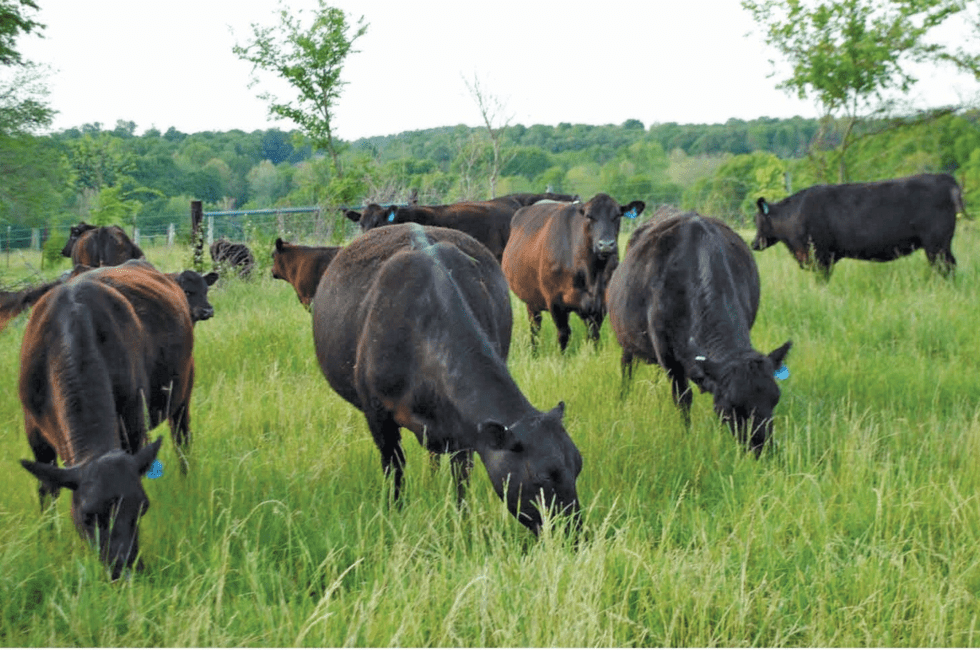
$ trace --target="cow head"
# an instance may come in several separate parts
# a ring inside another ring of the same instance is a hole
[[[280,237],[275,240],[275,248],[272,254],[273,263],[272,268],[272,278],[277,279],[288,280],[284,259],[284,251],[288,251],[293,245],[283,241]]]
[[[214,315],[214,310],[207,298],[208,288],[218,280],[219,276],[216,272],[210,272],[204,276],[192,270],[186,270],[175,275],[174,279],[184,292],[190,307],[192,322],[196,322],[209,319]]]
[[[646,204],[641,201],[634,201],[626,206],[621,206],[614,200],[606,194],[598,194],[587,203],[578,208],[588,221],[588,230],[593,254],[602,259],[608,258],[618,253],[618,238],[621,218],[625,215],[632,217],[638,216],[643,210]]]
[[[362,232],[365,232],[374,228],[401,222],[398,218],[398,207],[394,205],[385,207],[372,203],[365,207],[364,212],[360,213],[352,210],[347,210],[345,213],[349,219],[360,225]]]
[[[88,224],[83,221],[76,225],[71,227],[68,240],[60,253],[65,257],[71,257],[74,246],[81,235],[91,230],[97,229],[99,227]]]
[[[537,534],[542,523],[542,508],[573,516],[578,524],[580,509],[576,488],[576,480],[582,468],[582,457],[561,423],[565,404],[560,403],[553,411],[522,419],[510,426],[494,421],[485,421],[479,425],[481,445],[477,450],[481,457],[497,494],[506,502],[509,510],[524,525]]]
[[[754,351],[727,364],[702,357],[696,357],[690,376],[705,391],[713,394],[715,412],[726,422],[738,439],[749,446],[758,456],[772,432],[772,415],[781,395],[774,377],[775,371],[781,366],[792,344],[789,340],[767,356]]]
[[[764,250],[779,241],[773,227],[771,213],[771,207],[764,197],[759,197],[756,203],[758,208],[756,216],[757,233],[751,244],[752,250],[759,251]]]
[[[132,567],[139,554],[139,520],[149,507],[150,503],[141,483],[141,477],[149,470],[163,442],[162,437],[133,455],[117,449],[85,463],[67,468],[60,468],[53,464],[21,460],[22,466],[38,478],[52,493],[63,487],[73,491],[71,512],[77,529],[83,537],[98,545],[100,557],[110,570],[113,579],[118,579],[126,568]]]

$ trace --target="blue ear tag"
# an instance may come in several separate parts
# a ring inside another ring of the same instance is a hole
[[[635,219],[637,216],[636,210],[637,209],[633,208],[627,212],[622,216],[624,216],[629,219]]]
[[[769,214],[769,204],[767,203],[763,203],[762,206],[762,211],[764,215],[768,216]]]
[[[395,219],[396,213],[394,210],[389,213],[387,220],[388,223],[393,223]]]
[[[148,472],[147,471],[146,477],[152,479],[156,479],[162,477],[163,473],[163,463],[159,460],[154,460]]]
[[[774,377],[778,380],[784,380],[788,378],[790,374],[787,366],[784,364],[774,372]]]

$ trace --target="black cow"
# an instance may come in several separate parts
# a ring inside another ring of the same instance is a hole
[[[255,263],[254,257],[248,246],[242,243],[235,243],[222,238],[213,242],[209,249],[210,254],[213,261],[215,270],[222,264],[237,270],[238,276],[243,279],[247,279],[251,273]]]
[[[565,351],[570,334],[569,313],[577,313],[587,325],[591,339],[597,342],[605,311],[605,291],[608,280],[618,263],[618,238],[621,216],[628,215],[634,217],[641,213],[646,205],[640,200],[623,207],[606,194],[599,193],[587,203],[540,203],[519,209],[513,217],[511,235],[502,258],[502,268],[512,290],[526,305],[531,324],[532,344],[541,326],[541,312],[546,310],[550,312],[557,328],[560,348]]]
[[[773,376],[791,347],[790,340],[767,356],[753,349],[749,335],[759,306],[760,284],[756,262],[744,241],[721,221],[692,213],[643,225],[632,234],[624,257],[608,286],[609,321],[623,350],[621,362],[625,390],[636,358],[663,366],[672,382],[672,393],[687,423],[692,397],[687,381],[691,378],[702,391],[713,393],[715,410],[729,425],[735,434],[758,454],[772,431],[772,414],[781,394]]]
[[[121,228],[117,226],[100,227],[81,222],[71,228],[69,238],[62,250],[62,255],[71,258],[74,265],[82,264],[93,267],[117,265],[131,259],[138,259],[146,256],[140,247],[133,243]]]
[[[802,267],[814,266],[828,279],[835,261],[844,258],[877,261],[889,261],[907,255],[920,248],[924,249],[930,263],[946,275],[955,270],[956,262],[951,249],[957,211],[963,212],[962,191],[952,176],[945,174],[924,174],[906,178],[868,183],[813,186],[771,205],[761,196],[757,201],[757,233],[752,245],[753,250],[761,251],[782,240]]]
[[[380,226],[403,223],[417,223],[422,225],[453,228],[465,232],[485,245],[499,262],[510,235],[511,220],[516,210],[525,205],[556,196],[566,195],[542,194],[514,194],[487,201],[454,203],[449,205],[420,206],[416,205],[400,206],[394,205],[383,207],[377,204],[369,204],[362,213],[351,210],[345,212],[347,217],[360,225],[363,232]]]
[[[353,241],[336,256],[320,282],[313,303],[313,332],[317,359],[328,382],[339,395],[364,413],[386,472],[394,473],[394,496],[399,495],[405,459],[400,440],[400,427],[409,428],[432,453],[450,453],[461,499],[475,450],[480,455],[495,489],[521,523],[537,533],[542,521],[537,502],[576,514],[580,511],[575,485],[582,463],[580,454],[562,425],[563,404],[544,414],[530,405],[508,372],[506,361],[510,345],[512,318],[508,287],[497,263],[484,246],[460,231],[407,224],[374,229]]]
[[[158,454],[162,438],[145,447],[146,431],[169,416],[176,443],[183,446],[187,436],[187,411],[193,379],[193,331],[187,303],[180,289],[165,275],[139,265],[131,268],[111,267],[85,273],[50,288],[35,304],[22,343],[19,392],[25,418],[25,430],[36,461],[22,461],[23,466],[39,479],[41,506],[64,487],[72,490],[72,517],[81,535],[99,543],[100,556],[117,579],[139,556],[138,520],[150,505],[140,480]],[[59,456],[66,467],[56,466]]]

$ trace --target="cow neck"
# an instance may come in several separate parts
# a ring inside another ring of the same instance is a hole
[[[529,410],[534,410],[512,378],[504,361],[490,342],[468,304],[451,278],[450,270],[442,267],[445,274],[441,277],[452,289],[442,294],[447,301],[439,306],[445,314],[457,314],[459,318],[447,323],[447,337],[452,343],[446,347],[453,352],[447,355],[445,349],[440,351],[444,359],[445,372],[440,373],[443,383],[442,391],[464,420],[471,420],[475,426],[488,419],[508,424],[505,420],[522,418]]]
[[[458,362],[468,377],[473,377],[475,371],[479,371],[479,379],[462,383],[454,387],[448,387],[447,396],[462,418],[475,427],[488,420],[494,421],[508,426],[537,411],[527,400],[509,373],[504,362],[492,351],[488,350],[481,354],[482,358],[459,358]]]

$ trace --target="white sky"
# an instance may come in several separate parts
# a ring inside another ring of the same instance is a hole
[[[632,117],[645,123],[722,123],[731,118],[817,116],[816,106],[778,91],[770,60],[779,56],[764,46],[752,20],[736,0],[601,0],[597,2],[520,0],[333,0],[330,4],[345,10],[354,20],[363,15],[370,26],[346,64],[343,78],[348,82],[335,113],[335,135],[346,140],[456,124],[479,125],[480,114],[463,80],[478,75],[482,86],[504,104],[511,124],[619,124]],[[140,2],[123,0],[38,0],[44,38],[22,37],[17,46],[29,60],[49,64],[55,71],[48,80],[50,105],[58,111],[54,131],[99,121],[110,130],[119,119],[136,122],[138,134],[151,127],[186,132],[296,128],[290,122],[269,122],[265,103],[255,97],[263,88],[288,93],[271,78],[249,90],[250,66],[231,53],[236,41],[244,44],[251,35],[250,24],[272,25],[278,21],[276,0],[176,0]],[[970,77],[930,68],[911,96],[919,107],[976,101],[980,86]],[[313,9],[315,0],[287,0],[288,7]]]

